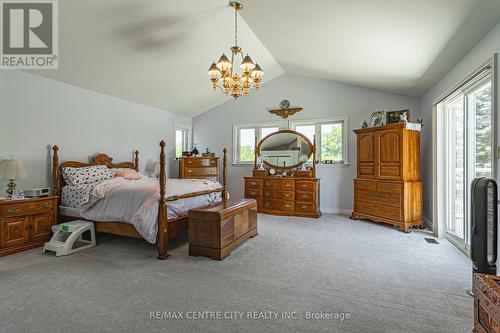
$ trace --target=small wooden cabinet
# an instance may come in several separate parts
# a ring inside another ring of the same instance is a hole
[[[474,314],[474,327],[473,332],[480,333],[500,333],[500,277],[498,276],[475,273],[473,275]]]
[[[280,178],[271,176],[257,177],[245,177],[245,198],[256,199],[258,207],[258,212],[270,214],[281,215],[311,217],[319,217],[321,214],[319,204],[319,194],[320,192],[319,179],[315,178],[297,177]]]
[[[179,160],[179,178],[184,179],[208,179],[219,180],[219,157],[181,157]]]
[[[407,129],[408,124],[401,123],[378,127],[359,129],[354,131],[357,135],[357,177],[354,181],[354,210],[352,214],[352,219],[367,218],[376,222],[383,222],[392,224],[406,232],[413,226],[422,227],[423,223],[422,213],[423,197],[423,187],[420,178],[420,131],[413,129]]]
[[[50,239],[51,233],[51,227],[57,222],[57,197],[48,197],[33,199],[0,201],[0,256],[9,254],[41,246],[45,242]]]

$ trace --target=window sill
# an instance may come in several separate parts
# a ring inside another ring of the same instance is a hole
[[[320,168],[346,168],[350,167],[350,163],[334,163],[330,164],[324,163],[319,163],[315,165],[317,166],[315,167]]]
[[[253,167],[254,165],[253,161],[252,163],[231,163],[232,166],[239,167]]]

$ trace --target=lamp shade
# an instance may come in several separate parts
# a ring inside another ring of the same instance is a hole
[[[214,75],[218,75],[220,72],[215,63],[214,61],[210,67],[208,71],[208,74],[212,76]]]
[[[23,179],[27,178],[27,174],[23,164],[20,160],[10,159],[6,160],[2,160],[0,163],[0,179]]]
[[[246,55],[243,60],[241,64],[240,63],[240,68],[241,68],[249,72],[253,70],[255,67],[255,65],[252,60],[250,56],[248,55]]]
[[[255,66],[252,72],[252,76],[258,78],[262,77],[264,74],[263,70],[261,68],[258,64],[255,64]]]

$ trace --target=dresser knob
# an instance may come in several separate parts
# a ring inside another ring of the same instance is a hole
[[[309,197],[309,195],[303,195],[304,200],[305,199],[308,199]]]
[[[188,161],[188,164],[192,164],[192,161]]]
[[[13,213],[14,213],[18,210],[16,209],[18,208],[12,207],[8,209],[8,212]]]
[[[188,173],[191,173],[193,171],[190,169],[188,169]]]
[[[50,207],[49,203],[45,203],[43,206],[43,208],[48,209]]]
[[[308,185],[304,184],[303,183],[302,188],[306,188],[307,186]]]
[[[306,209],[310,206],[304,205],[302,205],[303,210],[304,209]]]
[[[251,185],[256,185],[256,182],[252,182]]]

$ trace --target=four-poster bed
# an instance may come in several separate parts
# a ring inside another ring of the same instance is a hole
[[[160,141],[160,157],[159,162],[160,166],[159,183],[159,203],[158,207],[156,245],[158,252],[157,258],[163,260],[169,258],[168,249],[168,239],[175,236],[181,231],[187,229],[187,215],[168,219],[166,211],[166,203],[177,200],[202,196],[214,193],[222,193],[222,201],[226,201],[227,149],[223,148],[223,162],[222,187],[214,189],[193,192],[166,197],[167,190],[165,141]],[[59,147],[53,145],[52,170],[52,191],[53,195],[60,195],[61,189],[66,183],[61,171],[68,167],[79,168],[100,165],[104,165],[111,169],[126,168],[133,169],[138,172],[139,170],[139,151],[134,151],[134,162],[129,162],[114,164],[112,158],[106,154],[99,154],[93,157],[90,163],[79,162],[75,161],[68,161],[59,165]],[[137,231],[134,225],[118,221],[90,221],[94,222],[95,230],[99,232],[123,236],[138,238],[143,238]],[[61,214],[60,215],[62,221],[68,221],[82,218]]]

